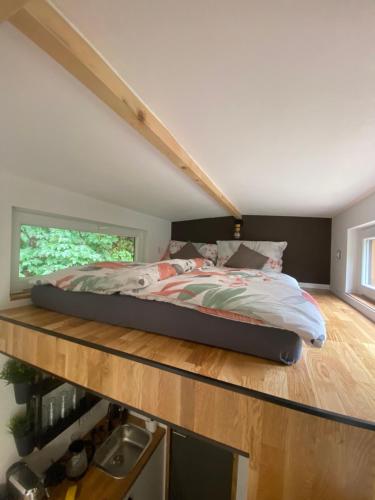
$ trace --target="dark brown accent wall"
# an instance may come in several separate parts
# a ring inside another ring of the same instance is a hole
[[[284,253],[283,272],[292,276],[301,282],[324,284],[329,284],[330,278],[331,230],[331,218],[267,216],[259,216],[245,215],[243,219],[243,225],[241,229],[241,239],[245,240],[274,241],[288,241],[288,246]],[[230,217],[213,218],[174,222],[172,224],[172,239],[186,241],[214,243],[218,240],[233,240],[234,219]]]

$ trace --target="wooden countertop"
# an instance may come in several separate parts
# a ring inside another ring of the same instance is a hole
[[[100,469],[91,465],[85,475],[80,481],[76,482],[65,480],[58,486],[54,488],[50,488],[50,500],[65,500],[66,493],[69,487],[75,484],[78,486],[76,500],[91,500],[95,499],[106,500],[122,500],[129,491],[136,480],[156,449],[165,434],[165,430],[159,426],[156,431],[152,436],[152,440],[145,452],[137,463],[125,478],[121,479],[116,479],[110,476]],[[127,421],[144,428],[144,421],[129,414]]]
[[[296,365],[287,366],[255,357],[136,330],[76,318],[32,306],[19,307],[0,312],[0,323],[13,323],[25,327],[24,334],[30,329],[62,338],[163,369],[176,372],[188,377],[198,378],[205,382],[223,386],[229,389],[245,393],[253,397],[355,425],[375,429],[375,324],[329,292],[315,294],[327,323],[328,340],[323,348],[319,349],[304,345],[302,358]]]

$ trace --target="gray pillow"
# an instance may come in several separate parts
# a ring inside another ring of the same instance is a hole
[[[198,251],[194,245],[190,242],[189,242],[181,248],[181,249],[176,252],[172,254],[170,254],[170,258],[173,259],[189,259],[200,258],[204,258]]]
[[[241,244],[238,249],[229,259],[225,264],[225,267],[242,268],[258,269],[262,269],[268,259],[266,256],[249,248],[243,244]]]

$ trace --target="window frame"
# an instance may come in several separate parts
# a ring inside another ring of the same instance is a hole
[[[367,296],[375,301],[375,286],[367,283],[367,279],[369,271],[368,266],[369,266],[370,252],[370,247],[369,242],[371,241],[373,246],[375,243],[375,229],[373,229],[374,236],[369,236],[362,238],[361,270],[359,288],[363,295]]]
[[[372,286],[366,283],[367,262],[366,259],[368,254],[367,241],[375,239],[375,224],[371,222],[371,224],[358,228],[356,234],[356,258],[354,259],[353,276],[353,285],[351,288],[351,292],[358,294],[375,302],[375,287]]]
[[[145,245],[147,233],[143,230],[110,224],[67,216],[34,211],[16,207],[12,207],[11,260],[10,293],[14,294],[26,291],[31,288],[27,278],[19,278],[19,271],[20,245],[20,230],[22,225],[31,225],[41,227],[52,227],[62,229],[83,231],[135,238],[135,251],[134,262],[140,262],[145,260]]]

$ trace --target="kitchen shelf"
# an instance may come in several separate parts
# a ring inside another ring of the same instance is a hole
[[[101,399],[94,395],[88,393],[81,400],[78,408],[70,413],[66,418],[58,420],[56,424],[52,427],[43,432],[37,433],[36,438],[36,448],[41,449],[63,432],[86,413],[92,409]]]

